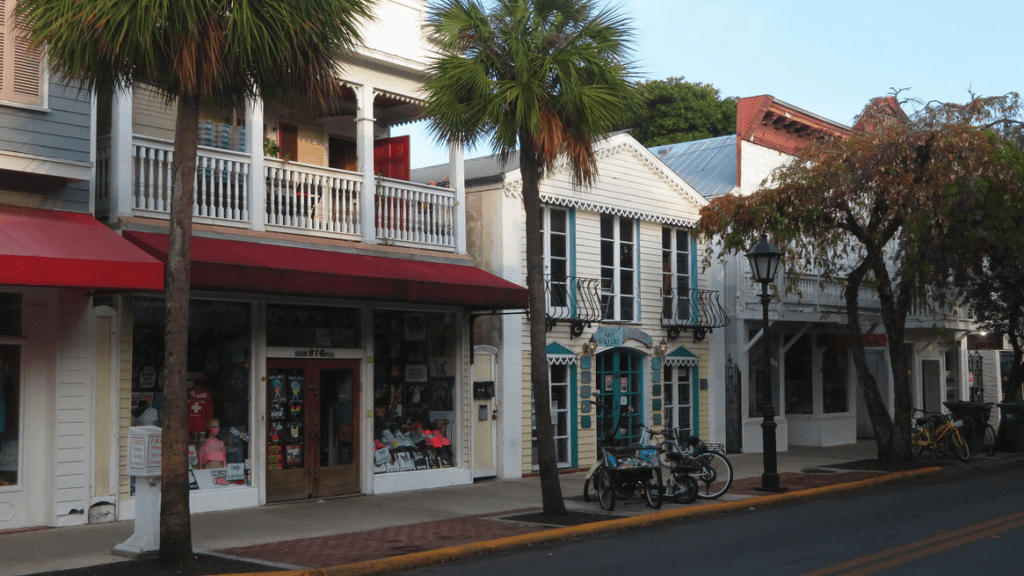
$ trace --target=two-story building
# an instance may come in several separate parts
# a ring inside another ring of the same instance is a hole
[[[111,440],[118,428],[117,393],[112,376],[116,371],[117,317],[113,295],[132,290],[159,290],[163,285],[163,264],[122,238],[92,216],[93,155],[95,136],[91,119],[95,104],[88,91],[81,91],[46,72],[40,53],[27,50],[24,37],[14,27],[14,2],[0,3],[0,132],[0,530],[30,526],[83,524],[92,516],[112,518],[117,494],[117,443]]]
[[[711,359],[705,335],[726,323],[715,293],[708,291],[697,261],[704,244],[692,231],[705,200],[627,133],[616,133],[594,143],[599,173],[592,187],[575,188],[564,164],[546,173],[540,184],[548,334],[546,343],[552,394],[551,407],[558,463],[563,468],[587,467],[595,461],[600,414],[624,426],[615,434],[625,442],[639,438],[638,424],[678,427],[707,434],[710,397],[707,382],[721,362]],[[476,322],[475,342],[477,383],[473,402],[479,443],[496,436],[494,465],[475,467],[476,473],[512,477],[537,470],[530,377],[529,324],[524,314],[481,317]],[[525,283],[526,233],[518,159],[503,166],[496,156],[466,161],[468,248],[480,266],[512,282]],[[439,181],[448,175],[446,166],[414,170],[415,181]]]
[[[793,292],[780,285],[779,296],[769,307],[771,337],[770,384],[762,389],[754,377],[763,365],[761,288],[752,280],[750,268],[743,254],[715,261],[709,272],[713,287],[721,289],[727,313],[732,321],[726,330],[715,332],[712,347],[726,359],[725,381],[712,383],[723,388],[727,401],[711,412],[711,438],[724,438],[729,451],[762,451],[761,407],[769,394],[777,415],[777,448],[784,451],[789,445],[822,446],[845,444],[874,436],[851,358],[842,281],[818,277],[813,270],[803,271]],[[844,137],[850,128],[766,95],[739,99],[735,135],[655,147],[650,150],[707,199],[724,194],[751,194],[759,190],[775,169],[789,162],[810,137]],[[973,326],[965,310],[921,302],[908,315],[906,345],[911,360],[913,405],[937,413],[946,399],[970,399],[966,337]],[[877,294],[872,287],[862,286],[859,299],[868,364],[891,411],[893,394],[891,372]],[[873,105],[895,106],[891,99],[877,99]]]
[[[527,290],[477,268],[467,253],[461,147],[451,148],[451,187],[416,184],[409,180],[409,147],[430,145],[391,135],[393,127],[415,120],[422,104],[421,79],[432,53],[423,33],[427,2],[419,0],[386,0],[374,4],[374,20],[365,25],[364,43],[343,66],[347,96],[332,103],[330,116],[256,101],[233,111],[202,105],[193,223],[190,319],[188,357],[191,506],[194,512],[255,506],[268,502],[449,485],[472,482],[469,325],[471,311],[526,307]],[[166,261],[175,109],[154,91],[143,87],[97,99],[96,215],[129,241],[159,261]],[[133,517],[132,479],[124,473],[127,426],[161,424],[163,404],[164,302],[161,294],[137,292],[113,297],[110,305],[117,311],[118,395],[118,517]]]

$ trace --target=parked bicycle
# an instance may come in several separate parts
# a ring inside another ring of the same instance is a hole
[[[969,439],[969,445],[977,449],[976,439],[981,435],[981,448],[987,456],[994,456],[996,451],[996,430],[988,423],[994,403],[982,403],[957,400],[942,402],[954,416],[970,424],[969,428],[961,430],[962,434]]]
[[[698,482],[690,473],[701,475],[701,464],[693,456],[669,460],[666,456],[669,441],[666,437],[671,431],[658,432],[646,427],[642,427],[641,442],[646,445],[653,444],[657,450],[659,463],[663,466],[668,462],[667,468],[669,472],[662,487],[662,497],[673,499],[680,504],[689,504],[696,500],[699,490]],[[656,440],[660,436],[667,439],[660,442]],[[672,446],[672,453],[679,452]]]
[[[733,469],[724,451],[724,445],[705,443],[697,436],[691,434],[684,437],[681,428],[669,428],[658,434],[665,439],[657,445],[661,465],[671,470],[672,479],[683,473],[693,478],[698,484],[697,498],[708,499],[716,499],[728,491],[733,480]]]
[[[960,430],[964,422],[951,414],[928,414],[916,409],[912,421],[912,434],[911,441],[914,458],[920,457],[927,449],[933,459],[937,456],[955,455],[961,460],[967,462],[970,458],[970,449]]]
[[[657,450],[653,447],[636,444],[616,447],[618,430],[629,427],[630,407],[623,411],[614,426],[609,425],[611,419],[604,416],[598,393],[594,393],[592,402],[597,408],[601,432],[598,444],[598,458],[588,471],[584,484],[584,501],[598,500],[602,508],[607,511],[613,510],[617,500],[625,500],[637,495],[642,496],[650,507],[657,509],[662,505],[661,490],[662,476]]]

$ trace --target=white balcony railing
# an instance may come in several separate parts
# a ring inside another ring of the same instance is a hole
[[[267,203],[266,212],[266,224],[310,231],[318,231],[357,235],[361,233],[360,217],[361,211],[362,178],[360,174],[269,158],[265,158],[266,188]]]
[[[253,179],[251,154],[199,145],[198,152],[193,215],[208,222],[260,229],[267,225],[285,233],[334,235],[348,239],[373,239],[383,242],[451,251],[457,249],[458,203],[453,189],[379,177],[375,178],[373,229],[365,230],[363,224],[365,182],[363,174],[265,157],[262,178]],[[113,150],[107,137],[97,142],[97,175],[96,198],[97,213],[109,213],[114,195],[120,198],[119,212],[127,205],[133,214],[164,217],[169,213],[172,189],[173,142],[135,134],[132,141],[130,194],[118,193],[113,172]]]
[[[377,178],[375,227],[377,237],[395,242],[422,244],[438,247],[455,247],[456,241],[454,228],[456,199],[455,190],[387,178]]]
[[[193,206],[193,215],[216,220],[239,222],[249,222],[249,155],[237,152],[200,147],[198,153]],[[134,139],[132,201],[133,210],[169,213],[171,199],[172,179],[173,142],[136,135]]]

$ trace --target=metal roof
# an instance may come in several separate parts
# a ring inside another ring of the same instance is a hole
[[[648,149],[706,199],[732,192],[736,186],[737,180],[736,149],[736,134],[714,138],[653,147]]]
[[[491,155],[465,160],[464,165],[466,183],[471,183],[478,180],[499,177],[505,173],[519,168],[519,157],[518,152],[514,152],[510,157],[507,163],[501,163],[499,155]],[[441,182],[445,177],[449,177],[449,164],[445,163],[432,166],[411,170],[410,181],[426,184],[430,181]]]

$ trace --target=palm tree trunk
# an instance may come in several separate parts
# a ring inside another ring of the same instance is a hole
[[[566,514],[559,481],[551,416],[549,371],[546,350],[546,309],[543,270],[543,244],[541,235],[539,185],[541,168],[534,152],[533,143],[529,136],[521,132],[520,168],[523,180],[523,201],[525,212],[526,235],[527,285],[529,291],[531,380],[533,392],[543,511],[548,514]]]
[[[164,392],[162,483],[160,518],[160,559],[166,563],[180,564],[190,560],[192,552],[189,495],[186,370],[187,366],[192,220],[198,137],[198,97],[181,94],[177,100],[177,111],[172,171],[172,195],[171,199],[169,245],[165,277],[166,305],[165,329]]]

